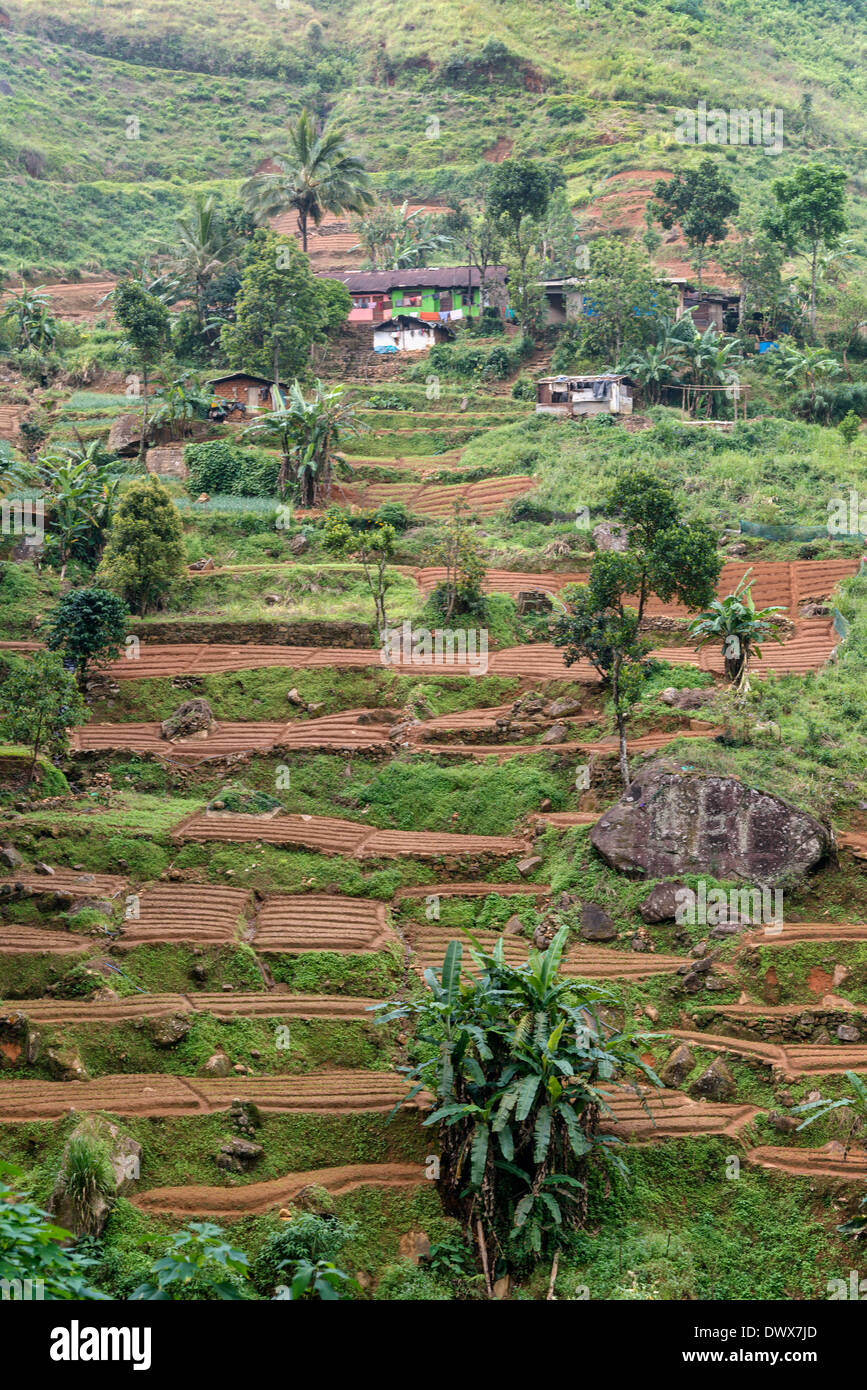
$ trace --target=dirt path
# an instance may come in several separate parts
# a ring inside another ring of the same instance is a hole
[[[422,1164],[383,1163],[379,1164],[359,1164],[287,1174],[271,1181],[248,1184],[240,1187],[192,1186],[156,1188],[130,1196],[133,1204],[145,1212],[183,1216],[202,1216],[223,1219],[265,1213],[275,1208],[290,1207],[303,1189],[312,1186],[340,1195],[367,1186],[398,1188],[419,1186],[426,1181]]]

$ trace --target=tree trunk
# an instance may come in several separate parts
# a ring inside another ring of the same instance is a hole
[[[487,1249],[481,1217],[477,1217],[476,1222],[477,1237],[484,1275],[487,1294],[489,1299],[493,1299],[494,1295],[493,1286],[490,1273]]]
[[[812,249],[811,276],[810,314],[811,338],[815,343],[816,329],[816,292],[817,268],[818,242],[814,242]]]
[[[619,752],[619,762],[621,777],[624,787],[628,787],[630,782],[629,766],[627,752],[626,727],[625,717],[620,711],[616,709],[616,718],[618,730]]]
[[[140,466],[144,468],[144,462],[146,449],[147,429],[148,420],[147,411],[148,375],[147,364],[143,363],[142,368],[143,390],[143,402],[141,436],[140,446],[138,460]]]

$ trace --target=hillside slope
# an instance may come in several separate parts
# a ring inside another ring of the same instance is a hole
[[[521,152],[555,161],[567,175],[569,195],[592,227],[606,211],[595,199],[613,174],[670,169],[691,155],[675,138],[675,109],[702,101],[725,110],[769,106],[783,111],[784,148],[776,158],[755,147],[716,148],[732,164],[747,203],[796,160],[819,155],[848,169],[857,200],[867,189],[862,133],[867,119],[867,9],[863,0],[833,7],[820,0],[752,6],[740,0],[580,0],[580,4],[483,0],[475,4],[334,0],[315,6],[256,0],[239,10],[223,0],[154,0],[132,7],[118,0],[18,0],[7,5],[10,28],[0,28],[0,89],[3,105],[0,164],[7,214],[0,235],[0,267],[115,269],[164,239],[191,186],[237,181],[280,144],[281,128],[303,103],[346,125],[382,188],[396,196],[474,196],[488,162]],[[807,118],[801,104],[805,92],[813,101]]]

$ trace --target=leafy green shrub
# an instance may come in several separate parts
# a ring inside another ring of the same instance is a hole
[[[191,1223],[175,1236],[161,1257],[152,1264],[149,1280],[135,1288],[131,1300],[239,1300],[249,1296],[248,1283],[248,1260],[243,1252],[233,1247],[225,1240],[222,1228],[210,1223]]]
[[[252,448],[242,449],[223,438],[187,445],[184,456],[188,471],[188,490],[192,493],[206,492],[212,495],[267,497],[276,496],[279,461],[265,450]]]
[[[21,1194],[21,1173],[5,1163],[0,1165],[0,1279],[7,1280],[14,1287],[17,1281],[24,1287],[25,1281],[42,1280],[44,1298],[51,1300],[102,1300],[106,1296],[86,1285],[85,1276],[94,1261],[75,1249],[66,1249],[59,1243],[70,1234],[55,1224],[50,1216]],[[31,1295],[37,1291],[31,1285]]]
[[[409,1259],[395,1264],[385,1267],[377,1284],[375,1296],[378,1301],[450,1301],[452,1297],[450,1290],[429,1272],[421,1267],[416,1267]]]
[[[299,1261],[331,1261],[357,1232],[357,1223],[345,1222],[334,1216],[302,1212],[289,1221],[285,1221],[268,1235],[253,1261],[252,1274],[254,1283],[261,1292],[267,1292],[279,1282],[287,1264]]]
[[[114,1188],[114,1173],[106,1141],[96,1135],[84,1133],[72,1136],[68,1144],[64,1164],[64,1189],[71,1200],[78,1230],[89,1231],[94,1220],[94,1208],[98,1198],[108,1195]]]
[[[526,374],[522,374],[515,382],[511,389],[511,397],[516,400],[529,401],[536,401],[536,385],[532,377]]]
[[[405,505],[400,502],[385,502],[375,511],[375,521],[384,525],[388,525],[398,531],[403,531],[409,526],[411,518]]]

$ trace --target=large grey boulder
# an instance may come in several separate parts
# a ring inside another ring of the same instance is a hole
[[[830,835],[816,819],[776,797],[747,786],[736,777],[690,770],[671,758],[654,760],[637,774],[618,803],[602,815],[591,831],[591,842],[610,866],[636,877],[663,877],[688,873],[708,874],[722,880],[741,879],[759,886],[771,885],[786,875],[806,872],[819,863],[829,849]]]

